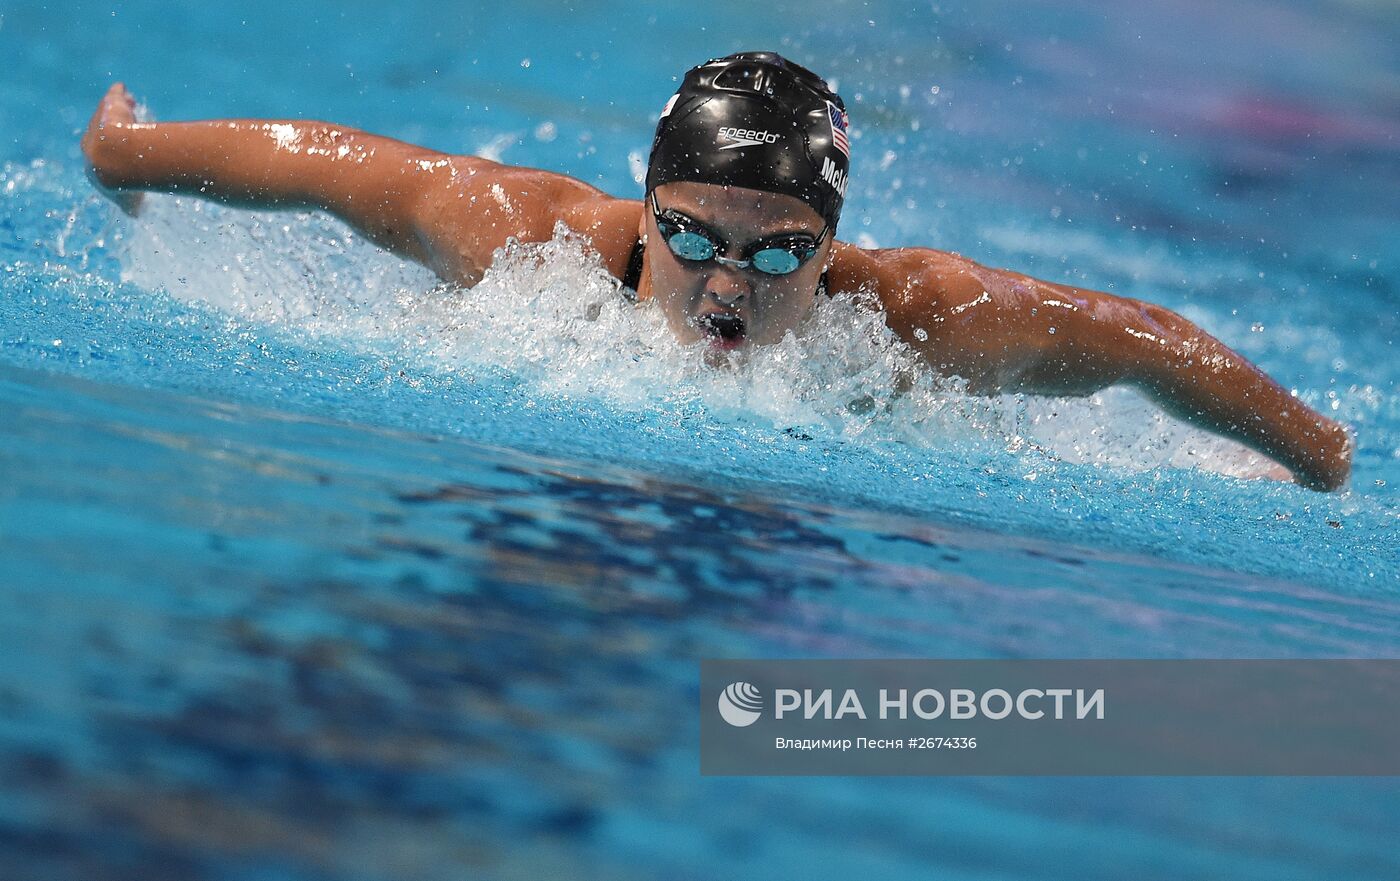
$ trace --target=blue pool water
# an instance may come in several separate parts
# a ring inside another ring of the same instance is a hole
[[[1400,791],[1391,779],[714,779],[697,774],[699,657],[1400,657],[1400,404],[1394,348],[1400,301],[1400,12],[1383,2],[1204,3],[1166,0],[1136,11],[1089,3],[740,5],[479,7],[229,4],[177,19],[158,3],[0,7],[0,694],[0,878],[423,879],[482,877],[1396,878]],[[970,398],[928,376],[847,298],[825,306],[801,339],[724,373],[670,342],[653,312],[627,310],[581,245],[565,238],[509,257],[474,291],[449,291],[317,215],[245,213],[163,197],[136,222],[119,218],[84,182],[76,135],[108,81],[125,80],[158,119],[279,115],[326,118],[441,148],[565,171],[618,194],[635,194],[654,115],[685,67],[715,54],[773,47],[831,76],[852,107],[855,167],[843,238],[876,245],[931,244],[1046,277],[1149,298],[1183,312],[1358,432],[1356,471],[1347,492],[1324,496],[1259,478],[1268,465],[1240,448],[1169,421],[1124,390],[1080,400]]]

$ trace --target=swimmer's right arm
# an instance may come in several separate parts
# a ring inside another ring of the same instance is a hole
[[[430,256],[414,235],[409,213],[422,184],[409,172],[415,159],[430,160],[439,154],[400,142],[320,122],[245,120],[145,123],[134,120],[134,102],[119,83],[111,88],[93,116],[81,143],[96,182],[112,192],[151,191],[190,195],[239,206],[257,208],[321,208],[336,214],[378,245],[424,263]]]
[[[447,154],[349,128],[321,122],[250,120],[145,123],[134,120],[134,101],[120,83],[110,89],[95,112],[81,143],[96,182],[119,202],[134,192],[154,191],[190,195],[250,208],[319,208],[333,213],[380,247],[428,266],[445,280],[474,285],[489,266],[494,252],[512,238],[524,241],[548,240],[560,219],[583,232],[606,199],[597,190],[561,175],[501,165],[481,158]]]

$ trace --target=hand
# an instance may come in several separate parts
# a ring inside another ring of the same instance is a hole
[[[115,83],[109,89],[97,107],[81,140],[81,149],[88,161],[87,172],[96,189],[114,203],[125,213],[133,217],[137,216],[143,197],[142,193],[122,190],[112,185],[112,146],[122,129],[135,123],[135,100],[121,83]]]
[[[1306,466],[1299,464],[1293,468],[1295,481],[1308,488],[1323,491],[1333,491],[1343,486],[1350,475],[1355,448],[1355,440],[1341,423],[1319,416],[1321,437]]]

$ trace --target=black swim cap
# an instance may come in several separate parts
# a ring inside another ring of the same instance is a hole
[[[771,52],[748,52],[713,60],[688,71],[678,92],[664,108],[653,143],[646,180],[647,193],[664,183],[683,181],[727,185],[796,196],[814,209],[835,229],[844,199],[850,162],[847,118],[842,100],[814,73]]]

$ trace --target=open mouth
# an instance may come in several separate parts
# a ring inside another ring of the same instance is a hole
[[[746,329],[744,320],[737,315],[726,313],[711,313],[697,317],[697,325],[710,339],[712,345],[720,348],[731,349],[741,345],[745,339]]]

